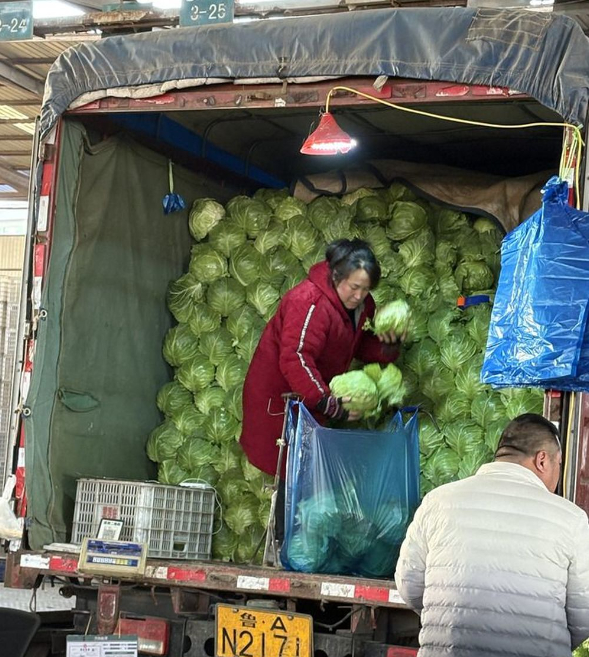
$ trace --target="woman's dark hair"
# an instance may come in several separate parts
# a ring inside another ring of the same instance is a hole
[[[377,260],[368,243],[359,239],[341,239],[331,242],[327,247],[326,252],[326,256],[332,275],[333,280],[336,285],[349,277],[352,273],[358,269],[363,269],[368,274],[370,281],[371,289],[373,289],[378,285],[381,275],[381,270]]]

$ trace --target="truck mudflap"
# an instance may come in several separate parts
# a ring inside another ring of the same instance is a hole
[[[216,562],[192,561],[188,562],[148,559],[144,576],[125,579],[150,586],[192,588],[207,590],[264,594],[282,598],[293,598],[331,602],[343,602],[375,606],[408,609],[397,591],[394,580],[378,580],[317,574],[310,574]],[[69,577],[87,579],[89,574],[78,571],[78,555],[66,553],[42,552],[21,552],[11,553],[7,559],[5,586],[15,588],[32,588],[39,576]]]

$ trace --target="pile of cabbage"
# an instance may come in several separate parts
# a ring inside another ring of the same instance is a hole
[[[456,306],[458,296],[492,291],[497,281],[501,233],[491,220],[474,218],[420,199],[398,182],[389,187],[377,190],[360,189],[341,198],[319,197],[308,204],[288,195],[287,190],[259,190],[253,197],[237,196],[224,206],[211,199],[197,199],[190,212],[189,226],[194,242],[188,271],[168,287],[167,304],[177,323],[164,338],[163,356],[174,369],[174,378],[158,392],[157,404],[165,419],[150,435],[147,446],[148,457],[157,462],[159,481],[176,485],[185,480],[206,481],[217,489],[222,505],[222,520],[213,541],[213,558],[246,562],[252,558],[263,534],[270,507],[269,478],[248,463],[237,442],[241,431],[241,393],[246,371],[264,327],[286,291],[302,280],[312,265],[324,258],[325,245],[335,239],[357,236],[370,242],[384,273],[374,295],[377,305],[403,299],[411,309],[406,342],[397,365],[402,373],[402,383],[391,369],[383,381],[392,399],[401,389],[406,403],[419,404],[436,417],[440,432],[431,420],[423,418],[420,436],[422,459],[422,494],[437,485],[472,474],[480,464],[490,459],[505,421],[523,412],[542,411],[542,393],[525,390],[492,391],[478,382],[490,315],[489,303],[459,311]],[[379,372],[366,370],[378,386]],[[377,426],[379,417],[370,417],[367,426]],[[386,413],[386,403],[378,412]]]

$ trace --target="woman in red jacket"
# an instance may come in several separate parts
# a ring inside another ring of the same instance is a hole
[[[285,294],[275,314],[266,326],[247,373],[243,394],[243,425],[241,444],[250,462],[268,474],[276,474],[278,452],[277,441],[281,435],[284,406],[283,393],[292,392],[301,396],[306,406],[319,417],[358,419],[356,414],[345,414],[341,400],[332,396],[328,385],[332,378],[347,371],[354,357],[366,362],[392,363],[397,356],[397,336],[390,334],[376,336],[362,329],[366,320],[373,317],[375,310],[374,300],[369,292],[377,286],[381,274],[379,265],[368,244],[364,241],[343,239],[329,244],[326,253],[326,260],[313,266],[305,280]]]

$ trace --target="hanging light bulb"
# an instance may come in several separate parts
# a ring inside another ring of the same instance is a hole
[[[333,116],[329,111],[325,111],[320,118],[319,124],[315,130],[308,136],[300,150],[301,154],[312,155],[336,155],[340,153],[344,154],[349,152],[358,143],[339,127]]]

